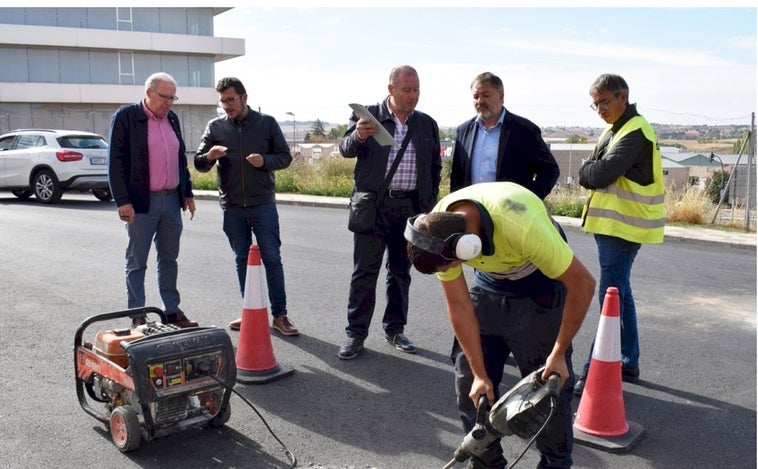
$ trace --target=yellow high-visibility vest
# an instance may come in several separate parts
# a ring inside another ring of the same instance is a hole
[[[652,157],[654,182],[646,186],[638,184],[622,175],[606,188],[592,190],[583,210],[584,228],[586,232],[613,236],[637,243],[655,244],[663,242],[665,221],[664,186],[661,155],[653,128],[642,116],[635,116],[622,126],[609,143],[608,150],[626,135],[640,128],[646,138],[652,142],[653,152]],[[608,126],[600,137],[601,141],[612,126]]]

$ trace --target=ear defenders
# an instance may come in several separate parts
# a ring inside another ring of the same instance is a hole
[[[428,252],[439,255],[448,260],[461,260],[465,261],[475,258],[481,253],[482,247],[481,239],[476,234],[458,233],[454,233],[445,239],[427,234],[417,229],[415,225],[418,221],[422,220],[425,214],[420,214],[408,219],[404,233],[405,239],[412,244]]]

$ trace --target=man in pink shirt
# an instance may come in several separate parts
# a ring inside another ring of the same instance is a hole
[[[160,294],[168,321],[181,327],[196,327],[198,323],[187,318],[179,307],[180,299],[177,284],[179,245],[183,226],[181,212],[188,210],[193,218],[195,207],[183,140],[177,115],[170,108],[177,99],[175,80],[167,73],[154,73],[145,82],[146,96],[141,102],[120,107],[112,117],[110,128],[109,163],[109,182],[120,220],[124,222],[128,237],[126,252],[125,274],[128,309],[146,306],[144,282],[150,246],[154,241],[157,253],[157,277]],[[132,317],[133,326],[146,322],[144,316]]]

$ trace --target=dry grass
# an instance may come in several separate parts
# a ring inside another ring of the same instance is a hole
[[[689,187],[682,189],[674,189],[671,187],[667,187],[665,193],[665,206],[667,222],[691,224],[696,225],[703,225],[709,223],[714,212],[715,208],[704,191]]]
[[[356,160],[337,157],[326,157],[316,160],[296,156],[289,168],[276,172],[276,188],[278,192],[300,193],[313,195],[346,197],[351,194],[353,182],[353,171]]]
[[[341,197],[349,197],[352,190],[355,159],[343,158],[339,156],[329,156],[316,161],[305,158],[295,158],[289,168],[276,172],[276,188],[278,192]],[[690,187],[682,189],[667,187],[665,193],[665,206],[667,223],[679,225],[706,225],[717,228],[710,223],[715,211],[715,206],[709,201],[706,192]],[[588,192],[576,184],[573,188],[563,188],[553,191],[544,201],[553,215],[579,218]],[[207,173],[199,173],[190,164],[190,171],[194,188],[200,190],[217,190],[216,168]],[[440,190],[440,198],[449,193],[450,159],[445,158],[443,162]],[[718,221],[721,229],[741,228],[740,222]]]
[[[555,189],[546,197],[545,202],[551,215],[572,217],[577,218],[581,216],[583,206],[589,192],[576,184],[570,188]]]

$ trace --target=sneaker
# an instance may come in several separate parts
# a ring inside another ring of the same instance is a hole
[[[238,319],[231,321],[228,325],[229,329],[235,331],[240,331],[241,327],[242,320],[243,319],[239,318]]]
[[[338,354],[338,358],[345,360],[353,359],[362,351],[364,347],[362,339],[358,339],[350,337],[348,337],[340,348]]]
[[[398,350],[406,353],[413,354],[417,351],[416,347],[402,332],[394,335],[385,334],[386,341],[392,345]]]
[[[181,328],[199,327],[197,322],[193,321],[186,317],[183,311],[179,310],[174,314],[167,314],[167,322],[175,325]]]
[[[275,316],[272,323],[272,327],[279,332],[284,335],[289,336],[294,336],[299,335],[299,331],[294,325],[288,318],[287,315],[281,315],[279,316]]]
[[[622,381],[632,383],[636,383],[639,379],[639,373],[640,375],[639,367],[630,367],[628,368],[622,367]]]

